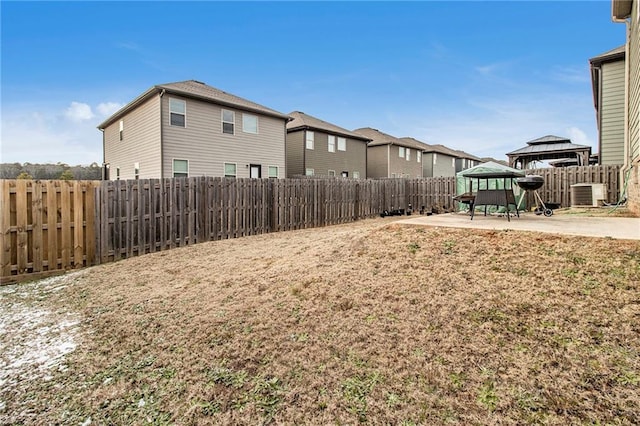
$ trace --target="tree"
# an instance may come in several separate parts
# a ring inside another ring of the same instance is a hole
[[[24,171],[23,171],[15,178],[18,179],[23,179],[32,180],[33,178],[30,174]]]
[[[74,176],[71,170],[67,169],[62,172],[59,177],[60,180],[73,180],[74,178]]]

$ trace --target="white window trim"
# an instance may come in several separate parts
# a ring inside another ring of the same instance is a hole
[[[177,127],[182,127],[186,128],[187,127],[186,114],[187,116],[186,107],[186,101],[182,99],[174,98],[169,98],[169,122],[170,126]],[[184,105],[184,113],[176,112],[174,113],[176,114],[180,114],[184,115],[184,126],[180,126],[174,125],[171,122],[171,116],[174,112],[171,111],[171,103],[172,99],[173,101],[182,102]]]
[[[269,165],[267,168],[268,174],[268,178],[279,178],[279,166]],[[276,176],[270,176],[270,172],[271,168],[275,168],[276,170]]]
[[[418,163],[422,162],[421,161],[422,153],[421,151],[417,151],[416,158]]]
[[[314,176],[315,174],[315,170],[312,168],[306,168],[305,171],[305,175],[308,176]],[[309,172],[310,170],[310,174]]]
[[[401,146],[399,146],[398,154],[399,158],[404,158],[405,156],[405,148]]]
[[[456,169],[455,168],[455,158],[452,158],[452,168]]]
[[[315,135],[313,131],[307,131],[309,130],[305,131],[305,147],[306,149],[313,150],[315,146]],[[311,142],[311,144],[308,143]]]
[[[410,152],[411,154],[410,148],[406,148],[405,152],[406,156],[406,158],[405,156],[406,161],[410,161],[410,156],[411,158]]]
[[[328,170],[328,176],[331,177],[335,177],[335,170]]]
[[[359,171],[353,171],[353,178],[355,179],[359,179],[360,177]]]
[[[119,125],[119,140],[122,141],[123,139],[124,124],[124,120],[120,120]]]
[[[227,164],[236,166],[235,167],[235,175],[231,177],[237,178],[238,170],[237,163],[225,162],[223,164],[223,177],[230,177],[232,176],[227,176],[226,170],[226,166]]]
[[[140,164],[139,162],[135,162],[134,165],[134,179],[139,179],[140,171]]]
[[[328,135],[328,152],[330,152],[335,153],[336,149],[336,136],[332,135]],[[331,142],[332,140],[333,142],[333,143]]]
[[[221,109],[221,133],[224,134],[235,135],[235,127],[236,129],[235,122],[235,111],[226,109]],[[233,132],[231,133],[226,133],[224,130],[224,125],[225,123],[234,125],[233,126]],[[233,117],[232,121],[225,121],[224,118],[224,112],[226,111],[232,113]]]
[[[337,140],[337,147],[338,151],[346,151],[346,138],[342,137],[338,137]],[[343,149],[341,149],[341,142],[343,142]]]
[[[254,114],[242,113],[242,123],[243,127],[242,131],[245,133],[254,134],[259,134],[259,120],[258,116]],[[245,120],[244,122],[245,117],[255,117],[255,132],[245,130]]]
[[[175,161],[186,161],[187,163],[187,177],[189,177],[190,173],[190,163],[188,159],[178,158],[172,158],[172,178],[176,177],[175,176]]]
[[[436,165],[437,161],[437,153],[434,152],[433,155],[433,164]]]

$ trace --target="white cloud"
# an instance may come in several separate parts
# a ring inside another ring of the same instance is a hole
[[[590,139],[584,131],[579,128],[575,127],[571,127],[566,130],[568,136],[574,144],[591,146],[595,145],[594,141]]]
[[[124,104],[115,102],[104,102],[99,104],[96,108],[97,112],[103,117],[107,117],[110,116],[124,106]]]
[[[65,110],[65,116],[72,121],[76,122],[80,122],[91,119],[95,116],[92,111],[91,106],[85,103],[73,101],[69,107]]]
[[[76,102],[81,107],[73,106],[63,110],[56,110],[40,108],[36,110],[20,110],[14,109],[3,114],[1,118],[0,162],[5,163],[11,162],[52,163],[60,162],[75,165],[79,164],[86,165],[96,162],[102,163],[102,133],[96,128],[97,124],[89,105]]]

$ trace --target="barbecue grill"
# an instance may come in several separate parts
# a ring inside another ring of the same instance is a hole
[[[544,216],[549,217],[553,215],[553,210],[547,207],[540,196],[537,190],[543,186],[544,182],[544,177],[537,175],[526,175],[525,177],[517,178],[516,181],[517,185],[522,189],[526,191],[533,191],[534,196],[536,200],[536,206],[535,213],[539,215],[544,213]],[[521,202],[524,197],[521,197],[518,207],[520,207]]]

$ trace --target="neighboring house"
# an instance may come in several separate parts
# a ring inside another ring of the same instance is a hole
[[[627,94],[625,104],[624,151],[623,166],[621,172],[624,182],[623,187],[627,187],[628,204],[630,209],[640,215],[640,4],[640,0],[612,0],[612,17],[615,22],[625,22],[627,30],[627,37],[625,45],[626,56],[625,87]]]
[[[370,139],[359,134],[296,110],[288,115],[294,119],[287,124],[286,147],[286,158],[287,176],[291,177],[303,175],[312,175],[330,177],[338,176],[356,178],[367,178],[367,144]]]
[[[368,143],[367,152],[367,177],[372,178],[418,178],[422,177],[422,152],[424,148],[424,144],[414,141],[401,139],[384,133],[372,128],[361,128],[353,131],[372,141]]]
[[[285,177],[285,142],[287,115],[228,93],[194,80],[153,86],[121,109],[97,127],[103,132],[104,163],[108,171],[106,179],[119,179],[157,178],[201,176],[254,177]]]
[[[483,163],[482,159],[474,155],[464,152],[465,151],[456,150],[455,153],[457,154],[456,165],[456,173],[476,166]]]
[[[424,145],[422,156],[422,177],[455,177],[456,171],[456,162],[458,154],[457,152],[442,145],[438,144],[433,145],[424,143],[413,138],[406,137],[401,140],[409,140]]]
[[[611,164],[622,164],[624,160],[624,135],[625,71],[625,47],[624,45],[589,59],[590,64],[594,104],[596,115],[596,119],[598,131],[598,141],[599,163],[604,165]]]

